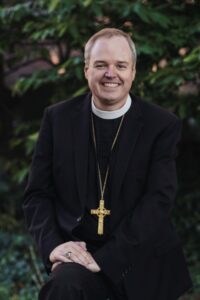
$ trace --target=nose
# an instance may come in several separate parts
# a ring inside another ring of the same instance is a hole
[[[115,71],[113,66],[108,66],[106,72],[105,73],[105,77],[110,78],[116,77],[115,76]]]

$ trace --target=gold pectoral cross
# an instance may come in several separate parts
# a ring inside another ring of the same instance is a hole
[[[91,209],[91,214],[93,215],[97,215],[98,219],[98,235],[103,235],[104,223],[104,218],[106,215],[110,215],[110,210],[107,210],[104,206],[104,201],[102,198],[100,201],[99,207],[96,209]]]

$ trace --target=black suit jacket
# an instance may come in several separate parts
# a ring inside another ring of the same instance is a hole
[[[170,221],[170,212],[173,206],[177,185],[175,160],[177,152],[176,148],[181,132],[181,122],[175,115],[155,105],[143,101],[136,97],[132,96],[132,105],[124,120],[115,166],[111,171],[111,209],[112,213],[110,217],[111,237],[107,243],[92,254],[106,276],[116,284],[123,284],[129,299],[144,300],[169,300],[174,299],[191,286],[191,282],[187,270],[179,239],[173,226]],[[65,101],[47,108],[44,115],[39,137],[34,155],[28,183],[25,192],[24,210],[28,228],[35,240],[48,272],[49,270],[49,254],[56,246],[73,238],[72,231],[80,221],[84,213],[86,198],[89,135],[89,121],[91,109],[91,95],[87,94],[76,98],[70,101]]]

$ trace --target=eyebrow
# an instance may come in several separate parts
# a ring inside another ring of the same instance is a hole
[[[98,61],[94,61],[94,64],[99,63],[106,63],[106,61],[100,60],[96,60]]]
[[[98,60],[94,62],[94,64],[101,63],[108,63],[106,61],[102,60]],[[126,61],[117,61],[117,63],[124,64],[128,64],[126,65],[130,64]]]
[[[117,61],[117,63],[126,64],[130,64],[126,61]]]

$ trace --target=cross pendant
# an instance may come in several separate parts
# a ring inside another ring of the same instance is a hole
[[[104,218],[106,215],[110,215],[110,210],[107,210],[104,206],[104,201],[105,200],[101,199],[99,205],[100,206],[96,209],[91,209],[91,211],[90,211],[92,215],[97,215],[98,219],[98,232],[97,230],[98,235],[103,235],[104,225]]]

